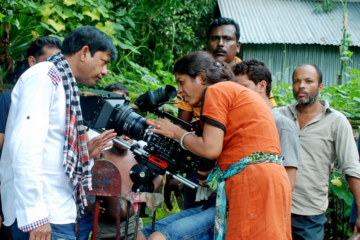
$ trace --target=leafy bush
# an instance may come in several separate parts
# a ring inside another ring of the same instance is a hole
[[[130,1],[124,0],[117,1],[69,0],[49,0],[39,1],[23,0],[19,1],[5,0],[0,0],[1,9],[0,10],[0,28],[2,39],[6,44],[0,44],[0,56],[6,56],[6,58],[0,58],[0,82],[7,72],[11,72],[14,66],[24,58],[24,52],[37,37],[47,35],[57,37],[62,40],[71,30],[84,25],[94,26],[107,34],[113,41],[118,51],[119,59],[111,66],[112,76],[105,78],[102,84],[97,85],[96,88],[101,87],[119,79],[123,82],[140,81],[139,88],[133,88],[135,93],[141,93],[155,86],[158,78],[170,85],[172,81],[167,73],[172,70],[174,60],[185,54],[202,48],[206,41],[206,36],[205,32],[212,16],[216,0],[201,0],[197,1],[183,0],[134,0]],[[142,78],[137,80],[139,73]],[[9,34],[2,34],[7,30]]]

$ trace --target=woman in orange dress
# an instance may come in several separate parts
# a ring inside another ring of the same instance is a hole
[[[178,60],[174,67],[175,76],[178,87],[178,93],[190,106],[196,106],[201,103],[201,114],[200,119],[203,126],[203,136],[199,137],[178,127],[165,119],[147,120],[147,123],[155,127],[152,131],[170,138],[179,140],[182,146],[195,154],[210,159],[218,159],[219,169],[213,171],[208,180],[212,188],[217,188],[218,193],[215,223],[216,232],[215,239],[240,239],[244,240],[265,239],[287,240],[291,238],[291,187],[284,167],[281,165],[282,161],[278,132],[270,110],[266,103],[257,93],[238,84],[232,74],[224,64],[216,62],[209,53],[199,51],[191,53]],[[151,239],[161,239],[161,235],[153,235],[160,237]]]

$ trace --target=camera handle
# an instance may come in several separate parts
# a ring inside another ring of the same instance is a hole
[[[139,156],[141,158],[145,159],[149,159],[150,155],[145,151],[139,147],[137,146],[135,146],[124,140],[120,138],[116,137],[113,141],[114,141],[132,151],[135,155],[135,156]],[[194,189],[198,187],[198,184],[192,182],[185,178],[181,175],[177,173],[172,173],[168,171],[165,171],[165,173],[169,175],[183,183],[188,186]],[[94,131],[100,134],[105,131],[102,129],[91,129]],[[173,116],[169,114],[172,118]],[[191,126],[191,125],[185,122],[187,124]],[[175,118],[178,120],[181,120],[179,119]]]
[[[165,117],[173,121],[174,123],[179,124],[186,128],[187,131],[192,131],[192,127],[193,128],[191,124],[170,114],[166,112],[165,112],[163,108],[156,108],[152,111],[151,112],[158,116],[162,118],[166,118]]]

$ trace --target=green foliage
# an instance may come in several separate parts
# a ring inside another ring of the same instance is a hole
[[[201,0],[197,1],[185,0],[132,0],[108,1],[102,0],[98,1],[88,0],[46,0],[42,1],[24,0],[17,1],[7,0],[0,0],[1,7],[0,14],[0,31],[4,31],[5,23],[10,25],[10,37],[11,49],[7,50],[0,45],[0,52],[8,52],[17,65],[24,57],[24,52],[37,37],[47,35],[57,37],[62,40],[71,30],[84,25],[90,25],[96,27],[107,34],[112,40],[117,48],[119,59],[110,66],[111,74],[94,87],[101,89],[113,82],[123,82],[130,88],[131,96],[135,97],[149,89],[155,89],[166,84],[174,84],[171,72],[174,60],[190,52],[204,48],[206,41],[206,36],[205,32],[213,14],[216,0]],[[3,76],[6,68],[0,71]]]
[[[164,218],[173,214],[175,214],[181,211],[175,196],[172,193],[172,196],[171,196],[173,200],[172,201],[173,208],[170,212],[169,210],[166,206],[166,204],[163,209],[159,206],[156,210],[156,221],[160,220]],[[153,217],[152,212],[148,209],[146,209],[146,214],[148,214],[150,216],[146,218],[142,218],[143,222],[143,226],[145,227],[151,224],[152,222]]]
[[[344,200],[344,201],[346,205],[346,211],[344,212],[344,216],[347,217],[351,216],[350,215],[350,208],[352,201],[353,196],[348,190],[348,185],[340,171],[333,169],[333,171],[330,176],[329,190],[329,194],[331,195],[334,194],[340,199]],[[336,178],[340,178],[339,179],[342,184],[341,186],[335,186],[335,185],[331,183],[331,180]]]
[[[324,13],[331,12],[334,8],[335,10],[335,7],[334,0],[323,0],[323,2],[318,4],[315,4],[314,9],[314,13],[318,14],[320,13]]]
[[[359,87],[360,79],[360,71],[356,69],[353,69],[350,71],[351,75],[351,80],[347,82],[347,84],[343,86],[339,85],[335,85],[335,84],[330,87],[324,89],[322,94],[322,98],[329,102],[332,107],[338,110],[344,114],[348,118],[352,120],[360,118],[360,98],[358,97],[360,92],[360,85]]]
[[[353,197],[352,193],[348,189],[348,185],[343,176],[338,168],[338,164],[337,160],[330,176],[329,189],[329,207],[326,213],[328,219],[328,223],[326,228],[325,239],[346,239],[352,235],[352,231],[351,227],[349,223],[349,219],[351,210],[351,205]],[[337,182],[341,184],[335,184],[334,180],[339,181]]]
[[[288,105],[294,102],[295,101],[293,95],[292,89],[292,85],[279,81],[277,81],[277,85],[272,85],[272,91],[276,102],[279,107]]]
[[[320,0],[322,1],[317,1],[321,3],[319,3],[314,5],[314,10],[312,11],[316,14],[326,13],[330,12],[337,7],[335,6],[334,1],[335,0]],[[305,0],[308,1],[312,1],[313,3],[313,0]]]

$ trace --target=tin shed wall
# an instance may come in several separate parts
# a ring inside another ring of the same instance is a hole
[[[338,74],[340,71],[339,47],[337,46],[306,44],[301,45],[293,44],[241,44],[242,59],[244,60],[253,58],[257,58],[263,61],[268,65],[273,77],[273,83],[275,84],[277,79],[289,83],[291,82],[291,75],[295,67],[304,63],[309,63],[317,65],[323,71],[323,82],[325,86],[330,86],[333,84],[337,84]],[[348,63],[349,67],[360,69],[360,47],[353,47],[349,49],[354,52],[352,58],[352,62]],[[284,52],[286,48],[286,53]]]

